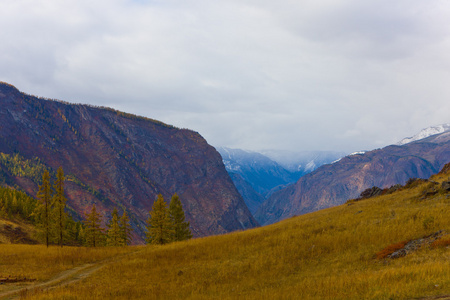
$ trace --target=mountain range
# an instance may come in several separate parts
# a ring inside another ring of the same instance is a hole
[[[221,155],[226,168],[232,179],[236,187],[244,199],[251,212],[255,214],[259,206],[266,199],[274,192],[284,188],[288,185],[294,183],[302,176],[314,170],[323,164],[330,163],[346,155],[342,152],[320,151],[308,151],[298,152],[271,150],[267,150],[260,152],[250,151],[239,149],[233,149],[224,147],[220,147],[216,149]]]
[[[344,157],[336,162],[324,165],[312,172],[301,177],[296,183],[274,193],[260,205],[255,215],[256,219],[263,225],[273,223],[292,216],[306,213],[342,204],[348,199],[355,198],[365,189],[375,186],[382,188],[386,188],[396,184],[403,184],[410,178],[427,178],[431,175],[437,173],[444,165],[450,161],[450,128],[444,125],[424,130],[419,134],[401,142],[397,145],[391,145],[384,148],[366,152],[358,152]]]
[[[125,113],[108,108],[74,104],[31,96],[21,92],[8,83],[0,83],[0,182],[24,191],[35,197],[43,168],[54,174],[61,165],[66,176],[66,195],[70,209],[77,218],[82,219],[86,211],[95,203],[104,217],[109,217],[114,207],[127,211],[131,218],[137,241],[142,241],[149,212],[157,195],[161,193],[168,202],[175,192],[179,195],[194,236],[201,236],[224,233],[258,226],[227,173],[219,153],[196,132],[185,129],[179,129],[155,120]]]
[[[397,184],[404,184],[410,177],[426,178],[440,170],[450,159],[450,124],[429,127],[417,135],[381,149],[365,152],[358,152],[345,156],[337,152],[294,152],[264,151],[260,153],[228,148],[213,149],[197,132],[178,128],[155,120],[122,112],[109,108],[74,104],[28,95],[5,83],[0,83],[0,184],[20,189],[35,197],[43,170],[48,168],[53,176],[56,169],[62,166],[66,175],[66,194],[70,211],[77,219],[83,219],[86,211],[95,203],[104,217],[109,217],[114,207],[127,211],[131,218],[137,242],[142,242],[149,211],[157,195],[161,193],[168,202],[175,192],[179,195],[194,236],[201,236],[226,233],[272,223],[294,216],[341,204],[349,199],[357,197],[364,190],[373,186],[384,188]]]

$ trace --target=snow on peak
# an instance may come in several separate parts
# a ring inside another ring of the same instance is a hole
[[[358,152],[354,152],[350,154],[349,155],[349,156],[356,155],[361,155],[366,153],[366,151],[356,151]]]
[[[307,171],[311,172],[316,169],[316,165],[314,160],[312,160],[306,164],[305,171]]]
[[[450,131],[450,123],[445,123],[447,124],[443,124],[426,128],[422,130],[417,134],[412,137],[405,138],[396,144],[397,145],[403,145],[416,141],[426,138],[430,136],[442,133],[448,131]]]

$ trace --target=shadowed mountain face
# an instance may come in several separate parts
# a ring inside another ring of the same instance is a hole
[[[237,173],[232,173],[228,172],[234,184],[239,192],[243,198],[247,206],[252,214],[256,213],[258,208],[264,200],[263,196],[255,191],[251,185],[247,181],[243,179],[241,175]]]
[[[254,214],[264,200],[268,198],[271,194],[284,188],[289,185],[294,183],[302,176],[312,171],[321,165],[332,162],[339,158],[344,156],[344,154],[336,152],[313,151],[309,152],[269,151],[265,151],[270,157],[257,152],[220,147],[216,149],[222,156],[223,161],[236,187],[244,199],[251,212]]]
[[[296,183],[271,195],[260,207],[255,216],[261,224],[270,224],[289,217],[310,212],[344,203],[348,199],[355,198],[364,190],[373,186],[383,188],[398,184],[403,184],[410,178],[427,178],[431,175],[437,173],[444,165],[450,161],[450,132],[446,132],[401,146],[392,145],[385,148],[364,153],[347,156],[332,164],[325,165],[299,179]]]
[[[110,109],[70,104],[38,98],[21,93],[12,86],[0,82],[0,152],[10,155],[17,154],[25,160],[44,165],[54,173],[59,166],[63,167],[66,177],[66,194],[69,206],[81,216],[95,203],[104,216],[109,216],[113,208],[117,206],[121,210],[126,209],[131,216],[133,226],[140,237],[144,235],[145,221],[157,195],[161,193],[168,202],[174,193],[178,193],[195,236],[219,234],[258,226],[253,218],[226,171],[219,154],[197,133],[189,130],[176,128],[157,121],[120,112]],[[17,174],[9,166],[0,163],[0,180],[10,185],[16,186],[35,196],[38,189],[38,180],[34,177]]]

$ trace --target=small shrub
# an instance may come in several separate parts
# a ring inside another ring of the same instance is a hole
[[[378,187],[374,186],[365,190],[360,194],[359,199],[366,199],[378,196],[382,194],[383,190]]]
[[[408,189],[412,189],[423,183],[427,182],[429,180],[425,179],[415,178],[409,178],[404,187]]]
[[[422,224],[424,229],[427,230],[429,230],[434,227],[435,222],[435,218],[431,216],[429,217],[428,217],[423,220],[423,224]]]
[[[424,186],[421,190],[421,193],[422,199],[433,196],[439,192],[438,184],[435,182],[430,182]]]
[[[383,189],[383,194],[382,192],[383,196],[385,194],[391,194],[397,191],[402,189],[403,187],[403,186],[399,184],[395,184],[388,188]]]
[[[380,251],[376,253],[376,258],[379,259],[383,259],[387,257],[396,251],[397,251],[405,247],[405,245],[409,242],[407,241],[402,241],[402,242],[394,244],[392,244],[386,247]]]
[[[435,241],[431,244],[431,247],[434,249],[438,248],[442,248],[450,246],[450,237],[446,237],[448,238],[442,238]]]
[[[444,166],[438,174],[450,174],[450,163],[448,163],[445,165]]]

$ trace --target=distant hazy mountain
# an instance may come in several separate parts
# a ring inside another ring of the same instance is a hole
[[[238,149],[233,149],[222,147],[216,150],[221,154],[226,170],[230,173],[236,173],[238,174],[254,188],[253,189],[264,197],[272,189],[280,185],[285,185],[289,183],[294,182],[300,177],[296,172],[290,172],[276,162],[265,156],[260,153]]]
[[[221,155],[226,168],[232,179],[236,187],[244,199],[251,212],[255,213],[262,201],[273,193],[295,182],[302,176],[312,171],[321,165],[331,162],[344,155],[342,153],[322,152],[300,152],[298,153],[286,151],[265,151],[264,154],[251,151],[221,147],[216,149]]]
[[[286,169],[292,172],[298,172],[302,174],[306,174],[313,171],[322,165],[330,163],[335,161],[338,159],[343,157],[348,154],[344,152],[326,151],[298,151],[300,152],[277,150],[265,150],[261,152],[262,154],[277,162]]]
[[[237,173],[229,173],[232,180],[239,192],[242,196],[247,206],[252,214],[255,214],[257,210],[261,204],[265,199],[262,195],[255,191],[253,187],[247,181],[243,179],[241,175]]]
[[[410,178],[427,178],[431,175],[437,173],[446,163],[450,162],[450,130],[420,139],[420,134],[415,137],[415,141],[406,143],[402,145],[392,145],[384,148],[366,152],[360,152],[345,157],[331,164],[323,165],[316,170],[302,177],[294,184],[271,195],[259,208],[255,216],[261,225],[273,223],[292,216],[310,212],[344,203],[348,199],[355,198],[364,190],[373,186],[384,188],[396,184],[403,184]],[[428,129],[428,133],[434,132]]]
[[[412,137],[405,138],[396,144],[398,145],[403,145],[408,143],[426,138],[430,136],[450,131],[450,123],[445,123],[447,124],[443,124],[426,128],[422,130],[417,134]]]

